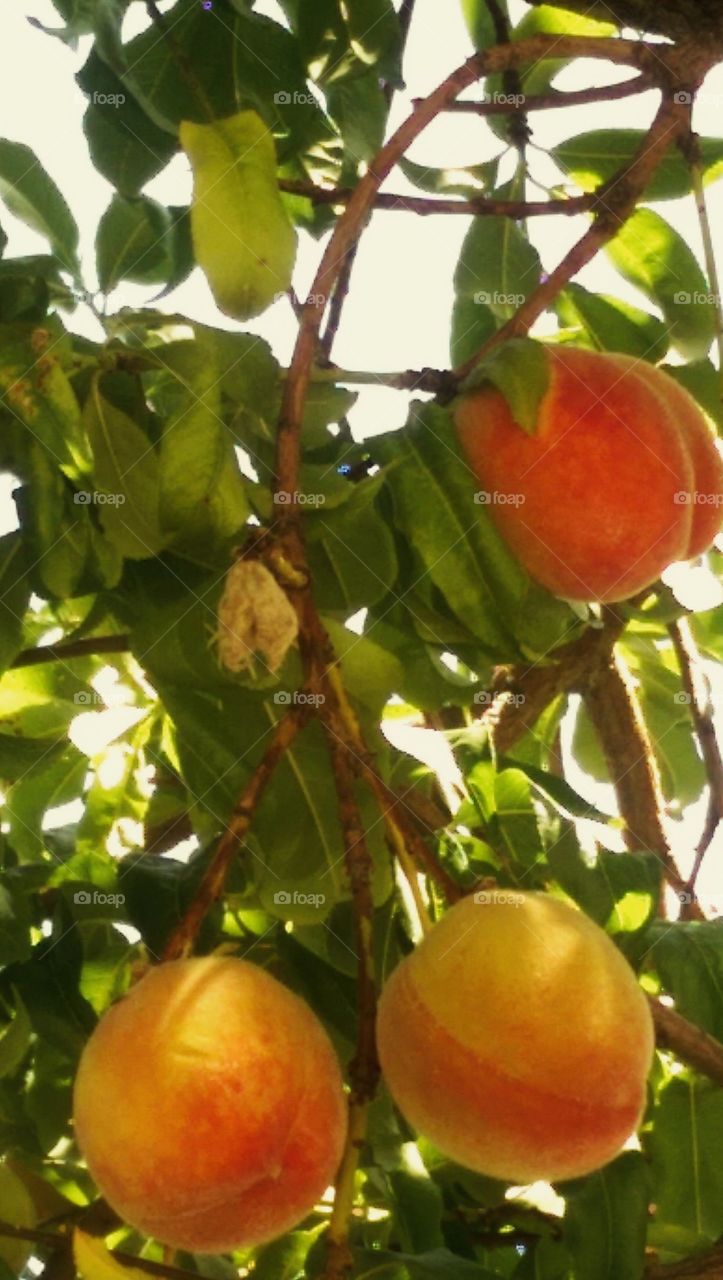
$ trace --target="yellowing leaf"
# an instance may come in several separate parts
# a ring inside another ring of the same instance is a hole
[[[275,149],[272,135],[255,111],[243,111],[227,119],[203,125],[183,120],[180,127],[180,142],[191,163],[194,179],[191,225],[195,254],[221,311],[242,321],[262,313],[290,284],[296,250],[296,234],[288,218],[277,186]]]

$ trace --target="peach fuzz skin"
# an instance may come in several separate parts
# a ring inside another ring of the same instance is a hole
[[[103,1016],[83,1051],[75,1086],[74,1109],[77,1141],[100,1191],[126,1223],[166,1244],[194,1252],[217,1253],[270,1240],[293,1227],[310,1212],[335,1175],[345,1140],[347,1111],[338,1062],[327,1035],[313,1012],[294,994],[262,969],[235,958],[209,957],[165,963],[152,970]]]
[[[533,579],[565,599],[608,602],[625,599],[651,585],[670,564],[702,554],[717,535],[723,518],[723,463],[711,426],[693,398],[665,372],[626,355],[549,347],[550,383],[541,403],[535,435],[516,425],[504,396],[490,384],[460,399],[454,413],[461,449],[480,486],[489,493],[523,495],[518,505],[491,502],[488,510],[508,545]]]
[[[516,893],[479,904],[470,896],[452,907],[417,947],[393,972],[380,998],[377,1029],[380,1063],[392,1097],[411,1126],[434,1143],[446,1157],[488,1176],[520,1184],[570,1179],[597,1169],[613,1158],[636,1128],[643,1109],[654,1044],[651,1014],[631,968],[602,930],[580,911],[541,893]]]

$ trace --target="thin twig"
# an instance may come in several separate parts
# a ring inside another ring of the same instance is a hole
[[[309,705],[303,704],[289,709],[276,726],[271,742],[245,786],[192,902],[166,944],[162,959],[168,961],[186,956],[191,950],[201,925],[208,911],[221,895],[230,866],[249,827],[259,801],[276,768],[310,714]]]
[[[32,666],[53,661],[67,661],[75,658],[93,656],[97,654],[122,653],[130,650],[130,638],[127,633],[100,637],[86,637],[81,639],[49,645],[42,645],[23,650],[17,655],[10,665],[10,669]]]
[[[723,817],[723,757],[718,743],[713,715],[707,690],[703,697],[699,696],[695,675],[696,659],[695,647],[688,625],[684,620],[670,625],[668,629],[677,657],[684,691],[687,697],[693,723],[705,766],[709,790],[708,806],[703,831],[696,847],[695,857],[687,885],[689,895],[694,896],[697,878],[705,855]],[[685,917],[688,913],[685,909],[688,904],[684,903],[681,916]]]
[[[534,201],[495,199],[481,195],[467,198],[455,197],[427,197],[380,191],[372,200],[372,208],[384,211],[414,213],[421,216],[446,215],[504,216],[519,220],[529,217],[553,215],[575,216],[596,209],[597,192],[557,199]],[[315,205],[345,205],[350,202],[357,188],[353,187],[331,188],[321,187],[310,181],[283,179],[279,182],[280,189],[290,194],[306,197]]]
[[[654,79],[649,74],[640,74],[634,78],[610,85],[566,92],[553,90],[543,95],[525,96],[525,112],[553,109],[616,100],[647,91],[654,86]],[[502,102],[472,101],[463,100],[451,103],[444,109],[449,112],[467,113],[483,116],[508,113],[515,110],[514,103],[508,104]]]

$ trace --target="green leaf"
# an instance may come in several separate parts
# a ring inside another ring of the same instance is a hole
[[[16,997],[16,1010],[12,1020],[0,1036],[0,1078],[14,1075],[21,1065],[29,1049],[32,1035],[32,1026],[26,1009],[21,999]]]
[[[177,136],[159,128],[143,109],[125,84],[99,55],[96,45],[76,78],[80,86],[90,99],[84,118],[83,127],[94,166],[122,195],[133,196],[166,165],[177,149]]]
[[[501,837],[513,862],[528,869],[543,857],[542,843],[533,804],[530,782],[523,772],[516,768],[507,768],[495,776],[494,787],[495,808]]]
[[[573,179],[585,191],[592,191],[609,179],[620,169],[628,166],[638,151],[645,146],[648,135],[645,131],[633,129],[603,129],[584,133],[560,143],[552,148],[550,154],[565,174]],[[665,153],[641,199],[646,202],[681,197],[693,190],[690,166],[678,147],[672,147]],[[704,182],[711,182],[723,174],[723,140],[713,137],[699,137]]]
[[[413,577],[414,584],[433,584],[474,643],[478,659],[509,660],[526,648],[554,647],[569,630],[572,620],[571,610],[532,583],[507,548],[482,506],[475,502],[475,482],[459,453],[450,414],[436,406],[414,404],[406,430],[375,439],[375,455],[387,464],[386,483],[394,505],[393,524],[419,562]],[[413,603],[414,614],[419,612],[419,602]],[[432,640],[441,644],[441,638],[433,633]]]
[[[417,164],[404,157],[399,161],[399,167],[409,181],[421,190],[435,194],[456,195],[469,199],[489,193],[495,184],[500,157],[479,164],[453,168],[437,168]]]
[[[715,333],[715,307],[710,289],[694,255],[682,237],[658,214],[647,208],[639,208],[607,246],[606,251],[623,278],[638,288],[647,298],[661,309],[674,344],[689,361],[706,357]]]
[[[23,620],[29,603],[31,587],[28,572],[29,567],[21,534],[14,532],[0,536],[0,673],[4,672],[22,647],[23,637]]]
[[[570,282],[555,301],[555,311],[563,325],[580,326],[592,350],[622,352],[658,364],[668,351],[669,339],[666,327],[657,317],[611,296],[592,293],[578,284]]]
[[[531,339],[520,338],[512,340],[497,348],[487,357],[477,364],[460,389],[462,394],[491,381],[506,399],[515,422],[530,434],[534,434],[539,416],[540,404],[548,389],[550,376],[550,359],[543,345]]]
[[[64,365],[69,356],[69,342],[60,323],[51,319],[41,331],[28,324],[0,326],[0,392],[14,416],[25,424],[28,438],[42,445],[49,457],[69,479],[77,481],[88,472],[90,460],[87,442],[83,432],[79,404]]]
[[[6,876],[0,883],[0,965],[4,966],[26,961],[31,953],[31,939],[30,935],[31,915],[28,900],[9,884]]]
[[[170,233],[170,217],[167,209],[146,197],[127,197],[116,194],[100,219],[96,239],[97,270],[100,287],[105,294],[111,292],[122,279],[147,284],[164,281],[169,265],[165,244]]]
[[[563,1222],[564,1238],[574,1261],[575,1272],[587,1280],[642,1280],[644,1271],[649,1192],[646,1163],[640,1152],[625,1152],[610,1164],[570,1187],[567,1194],[567,1207]]]
[[[663,370],[685,387],[707,413],[717,427],[719,434],[723,431],[723,402],[720,391],[720,374],[709,359],[682,365],[664,365]]]
[[[475,351],[490,331],[490,316],[496,322],[492,329],[507,320],[538,285],[541,272],[540,256],[515,222],[509,218],[481,216],[473,220],[463,242],[454,278],[455,298],[452,321],[452,358],[456,365]]]
[[[686,923],[654,922],[646,932],[645,966],[657,972],[666,991],[672,995],[679,1013],[723,1043],[723,932],[718,922]]]
[[[460,0],[463,16],[471,39],[476,50],[483,50],[497,42],[497,33],[492,15],[487,0]],[[503,17],[507,19],[507,2],[503,0],[498,7]]]
[[[77,252],[79,234],[77,224],[62,194],[33,151],[26,144],[0,138],[0,194],[12,213],[48,240],[66,269],[76,276],[79,271]]]
[[[202,554],[238,531],[248,517],[248,504],[231,433],[224,422],[221,411],[222,373],[211,331],[202,331],[195,343],[177,343],[163,350],[163,363],[170,377],[166,380],[165,401],[167,416],[160,447],[160,516],[162,526],[172,534],[174,545]],[[241,345],[239,360],[243,359],[244,349]]]
[[[129,559],[142,559],[157,554],[167,542],[159,527],[159,467],[157,455],[149,439],[135,423],[102,395],[100,379],[95,379],[83,414],[94,457],[95,495],[102,499],[98,507],[101,523],[107,536]]]
[[[653,1127],[646,1143],[652,1160],[653,1190],[657,1220],[686,1228],[711,1241],[717,1239],[723,1230],[723,1171],[720,1160],[720,1151],[723,1140],[723,1091],[707,1082],[691,1079],[675,1078],[661,1090],[653,1116]]]
[[[355,698],[379,716],[388,698],[401,687],[404,677],[403,666],[394,655],[366,635],[357,635],[332,618],[325,618],[324,624],[331,638],[336,654],[340,657],[342,672],[347,690]]]

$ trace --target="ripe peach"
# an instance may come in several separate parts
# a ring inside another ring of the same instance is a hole
[[[514,893],[469,896],[451,908],[409,956],[394,970],[381,995],[377,1025],[380,1063],[392,1096],[409,1123],[451,1159],[489,1176],[520,1183],[576,1177],[602,1166],[616,1154],[640,1120],[653,1047],[653,1027],[649,1009],[631,968],[606,934],[583,913],[543,893]]]
[[[261,968],[234,958],[212,956],[165,963],[152,970],[103,1016],[83,1051],[75,1086],[75,1124],[78,1143],[101,1193],[124,1220],[142,1232],[172,1246],[195,1252],[215,1253],[263,1242],[287,1231],[307,1215],[335,1175],[345,1139],[346,1108],[338,1062],[322,1025],[304,1002]]]
[[[514,420],[505,397],[490,383],[460,399],[454,414],[461,448],[480,486],[491,495],[489,511],[507,543],[531,576],[558,596],[575,600],[618,601],[651,585],[671,563],[702,554],[718,534],[723,516],[723,463],[710,425],[693,398],[665,372],[626,355],[550,346],[544,349],[549,363],[549,385],[543,397],[534,434],[527,433]]]

